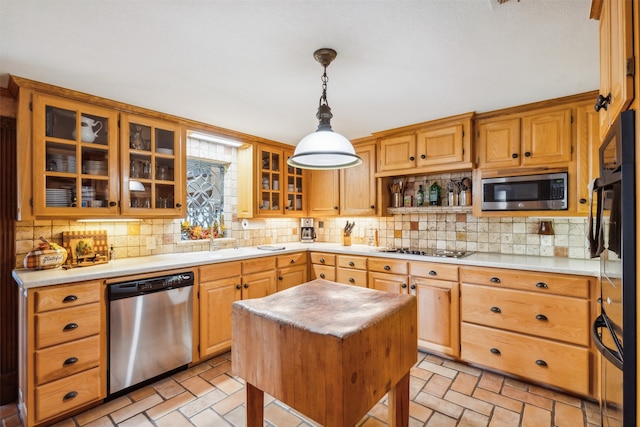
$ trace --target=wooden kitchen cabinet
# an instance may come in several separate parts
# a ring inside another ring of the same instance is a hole
[[[340,192],[339,170],[309,170],[309,216],[314,216],[327,217],[340,215]]]
[[[306,172],[302,169],[287,165],[286,168],[285,178],[286,186],[283,187],[285,204],[285,215],[302,216],[307,212],[305,196]],[[292,156],[293,156],[294,150],[285,150],[284,154],[287,160]]]
[[[307,282],[307,253],[306,252],[301,252],[283,255],[276,257],[277,277],[277,292]]]
[[[599,116],[599,133],[600,139],[604,139],[611,126],[621,112],[628,108],[634,96],[633,80],[635,72],[633,45],[633,10],[632,2],[619,0],[604,0],[600,3],[601,9],[599,16],[592,11],[592,18],[599,18],[600,80],[598,100],[594,100]]]
[[[377,177],[449,171],[468,170],[473,169],[471,140],[474,112],[376,133],[373,135],[379,138],[378,161]]]
[[[363,287],[368,287],[367,268],[367,264],[368,262],[366,257],[360,256],[344,255],[340,254],[336,256],[336,282],[346,284]]]
[[[33,214],[37,217],[70,217],[77,218],[115,216],[118,212],[119,191],[118,186],[118,113],[115,111],[40,93],[33,93],[32,145],[33,153],[32,164],[33,200]]]
[[[467,362],[476,363],[534,381],[586,396],[594,397],[595,383],[594,351],[589,332],[593,320],[591,299],[595,289],[595,280],[589,277],[501,269],[461,267],[461,358]]]
[[[318,252],[310,252],[309,256],[311,264],[310,267],[310,280],[314,280],[319,278],[331,281],[336,281],[336,255],[334,254]]]
[[[418,347],[424,350],[435,352],[458,358],[460,357],[460,289],[457,265],[423,262],[409,262],[410,279],[409,292],[417,297],[418,305]]]
[[[234,301],[243,299],[264,297],[276,291],[275,271],[276,263],[276,257],[266,257],[247,260],[206,265],[199,268],[199,354],[201,359],[219,354],[231,348],[231,321],[232,305]]]
[[[72,412],[88,407],[106,397],[106,311],[105,286],[102,280],[22,290],[20,301],[19,357],[23,368],[20,372],[20,405],[26,427],[48,425]]]
[[[574,199],[577,213],[584,215],[588,214],[590,207],[588,203],[590,194],[589,189],[589,183],[594,179],[600,176],[599,167],[599,149],[600,145],[599,132],[599,115],[593,108],[592,102],[587,102],[578,106],[576,110],[576,135],[577,133],[575,180],[569,184],[575,184],[575,195]]]
[[[184,217],[186,212],[186,156],[182,153],[181,130],[179,125],[161,120],[127,114],[121,114],[121,135],[120,140],[122,184],[121,189],[121,210],[124,215],[139,217]]]
[[[378,258],[368,258],[368,287],[374,289],[397,293],[408,293],[408,288],[409,278],[408,263],[405,261],[392,259]]]

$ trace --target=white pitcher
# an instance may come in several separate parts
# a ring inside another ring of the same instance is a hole
[[[87,142],[92,143],[98,136],[98,132],[103,128],[103,123],[99,121],[83,116],[81,116],[81,138],[82,142]],[[75,128],[72,133],[72,136],[75,140],[76,136]],[[98,126],[98,128],[94,130],[94,126]]]

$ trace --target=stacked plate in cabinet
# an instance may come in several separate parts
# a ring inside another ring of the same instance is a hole
[[[48,206],[69,207],[71,203],[71,192],[67,189],[60,189],[46,188],[46,205]]]
[[[94,175],[107,175],[107,161],[102,161],[88,160],[83,163],[83,172],[87,174]]]
[[[64,154],[52,152],[54,150],[48,150],[47,159],[47,163],[46,167],[48,171],[61,172],[76,173],[76,160],[75,156],[71,155]]]

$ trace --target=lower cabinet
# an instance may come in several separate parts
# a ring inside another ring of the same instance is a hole
[[[201,359],[224,352],[231,348],[231,334],[232,306],[233,302],[241,299],[258,298],[266,296],[276,291],[276,279],[275,275],[276,257],[266,257],[244,261],[240,261],[206,265],[199,268],[199,353]]]
[[[321,279],[332,281],[336,281],[336,255],[334,254],[318,252],[310,252],[309,256],[311,264],[310,269],[310,280]]]
[[[277,292],[306,282],[307,280],[307,253],[306,252],[300,252],[278,256],[276,261],[277,271]]]
[[[595,397],[595,354],[589,333],[593,315],[591,297],[595,289],[595,280],[589,277],[476,267],[461,267],[461,359],[582,395]]]
[[[19,355],[22,368],[20,372],[20,405],[26,427],[51,424],[56,420],[106,398],[106,310],[105,285],[103,281],[97,280],[72,284],[22,290],[20,300]]]
[[[408,289],[408,265],[407,261],[379,258],[370,258],[368,266],[368,280],[370,288],[380,290],[397,293],[407,293]]]
[[[346,284],[363,287],[368,287],[367,274],[367,258],[362,256],[340,255],[336,255],[336,282]]]

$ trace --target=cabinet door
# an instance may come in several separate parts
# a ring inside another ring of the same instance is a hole
[[[428,130],[418,133],[416,147],[416,166],[419,167],[459,162],[463,162],[463,124],[449,126]]]
[[[408,292],[408,276],[404,275],[390,274],[369,271],[368,276],[368,287],[370,288],[399,294]]]
[[[268,146],[260,145],[257,151],[257,168],[258,172],[256,175],[257,180],[256,185],[259,190],[256,192],[257,196],[257,210],[256,214],[259,216],[273,216],[284,212],[282,193],[281,187],[284,183],[283,179],[285,175],[283,172],[283,151]]]
[[[275,292],[276,290],[275,271],[264,271],[266,272],[255,273],[243,276],[242,295],[242,299],[262,298]]]
[[[418,305],[418,345],[425,350],[431,350],[455,357],[460,357],[459,324],[459,283],[416,277],[412,277],[410,292],[416,296]]]
[[[571,109],[568,108],[559,110],[543,111],[523,116],[522,121],[522,156],[521,161],[523,166],[543,166],[552,163],[568,163],[571,159]]]
[[[320,279],[318,278],[323,279],[331,281],[336,281],[336,267],[332,266],[317,264],[311,264],[311,275],[310,280]]]
[[[118,136],[117,127],[118,113],[110,110],[47,95],[33,94],[33,212],[36,217],[96,217],[115,216],[118,212],[118,175],[117,146]]]
[[[232,303],[241,298],[241,278],[238,276],[209,282],[201,283],[199,287],[200,337],[200,357],[204,357],[218,353],[227,350],[231,347],[231,337]]]
[[[279,291],[305,283],[307,280],[307,265],[301,265],[299,266],[280,269],[278,271],[277,291]]]
[[[520,117],[506,119],[478,121],[478,168],[498,168],[519,166],[520,162],[520,144],[521,140]]]
[[[384,138],[380,140],[380,171],[401,170],[412,168],[416,165],[415,159],[416,153],[416,138],[414,134],[409,134],[400,136]]]
[[[344,169],[340,171],[340,212],[344,215],[375,215],[376,211],[376,181],[375,177],[376,155],[376,148],[374,143],[355,147],[356,154],[362,159],[362,164],[355,167]]]
[[[309,216],[337,216],[340,212],[339,205],[340,201],[339,192],[339,170],[309,170]]]
[[[286,185],[283,189],[284,190],[285,210],[285,214],[297,216],[301,216],[305,214],[306,210],[304,194],[305,190],[305,174],[303,169],[297,168],[287,165],[285,177]],[[285,155],[287,159],[293,155],[293,151],[286,151]]]
[[[598,161],[600,141],[598,137],[599,133],[599,118],[598,113],[594,111],[592,103],[590,102],[577,107],[576,134],[577,134],[576,149],[576,179],[570,179],[570,184],[576,184],[575,196],[576,198],[576,209],[579,214],[587,214],[590,208],[588,202],[590,194],[588,188],[589,182],[593,179],[599,176],[599,161]]]
[[[123,114],[121,124],[121,172],[122,176],[121,189],[121,210],[124,215],[146,216],[183,217],[186,211],[186,193],[184,188],[186,163],[186,158],[183,153],[180,127],[172,123],[144,117]]]

